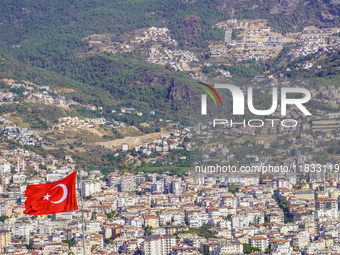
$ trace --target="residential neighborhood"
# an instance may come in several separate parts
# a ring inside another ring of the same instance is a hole
[[[86,198],[84,202],[86,246],[86,254],[123,254],[139,252],[145,254],[239,254],[243,254],[246,244],[263,252],[270,250],[271,254],[299,254],[303,252],[308,254],[325,253],[338,253],[339,226],[338,220],[338,204],[339,184],[337,179],[322,180],[309,176],[305,182],[297,182],[292,177],[265,179],[253,175],[249,184],[249,176],[239,178],[239,182],[230,182],[227,178],[219,176],[196,176],[192,172],[182,177],[165,174],[136,174],[113,172],[104,180],[100,171],[94,170],[89,172],[79,171],[81,178],[77,185],[78,197],[82,192]],[[27,184],[40,183],[65,177],[75,170],[72,164],[60,169],[40,170],[36,167],[37,174],[32,178],[28,176],[27,169],[20,169],[17,174],[11,176],[9,172],[16,168],[16,164],[11,164],[11,170],[7,169],[1,176],[1,214],[7,216],[0,225],[2,242],[1,253],[17,252],[30,253],[23,243],[29,242],[37,254],[50,254],[51,250],[58,251],[62,254],[69,251],[82,255],[82,210],[48,216],[30,217],[23,214],[25,197],[22,192]],[[1,151],[2,157],[7,158],[20,157],[31,158],[26,165],[38,162],[45,165],[53,162],[47,158],[35,158],[32,154],[21,151]],[[189,229],[206,229],[205,236]],[[72,246],[65,245],[61,240],[72,240]],[[15,178],[20,174],[24,177],[18,183]],[[302,188],[295,188],[300,183]]]

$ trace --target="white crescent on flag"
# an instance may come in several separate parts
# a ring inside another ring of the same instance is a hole
[[[59,184],[55,186],[55,188],[54,186],[52,190],[59,186],[63,189],[63,196],[57,201],[49,201],[55,204],[58,204],[62,202],[67,198],[68,194],[68,190],[65,184]]]

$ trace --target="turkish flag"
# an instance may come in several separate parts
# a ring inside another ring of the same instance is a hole
[[[38,215],[53,214],[63,212],[78,210],[76,195],[76,182],[77,170],[71,174],[62,180],[51,183],[45,184],[31,185],[27,186],[25,194],[27,198],[25,202],[25,206],[26,210],[23,213],[33,215]]]

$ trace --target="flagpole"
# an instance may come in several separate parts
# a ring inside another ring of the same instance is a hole
[[[84,214],[84,210],[83,193],[83,188],[82,190],[83,185],[83,181],[81,171],[80,169],[80,174],[81,186],[80,191],[81,189],[81,199],[82,215],[82,231],[83,247],[83,255],[85,255],[85,227]]]

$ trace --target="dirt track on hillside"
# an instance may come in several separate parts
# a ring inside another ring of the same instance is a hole
[[[127,143],[129,147],[129,149],[131,149],[136,146],[141,146],[144,141],[148,142],[149,143],[153,140],[159,138],[160,138],[164,135],[168,135],[171,133],[167,132],[156,132],[158,133],[154,133],[136,137],[126,137],[122,139],[113,140],[105,142],[99,142],[95,144],[97,145],[101,145],[105,147],[106,148],[112,149],[115,147],[120,147],[123,143]]]

